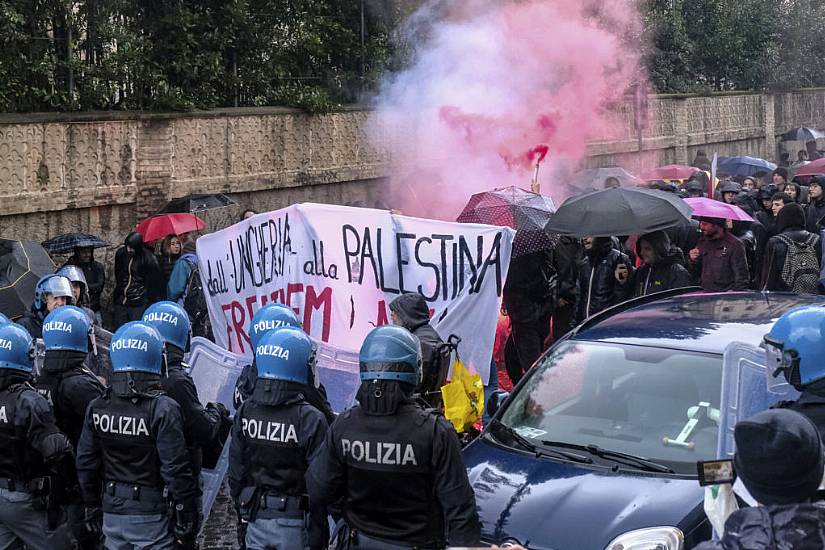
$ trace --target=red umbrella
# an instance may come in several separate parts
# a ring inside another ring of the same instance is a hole
[[[737,221],[754,221],[752,217],[739,207],[735,205],[726,203],[709,198],[700,197],[696,198],[687,198],[683,200],[693,209],[692,217],[704,217],[726,219]]]
[[[658,167],[645,174],[645,180],[687,180],[696,172],[700,170],[698,168],[691,166],[672,164]]]
[[[801,167],[795,174],[795,176],[806,176],[821,175],[825,174],[825,158],[822,158],[811,162]]]
[[[198,231],[203,229],[207,226],[204,221],[193,214],[187,213],[174,213],[153,216],[143,221],[137,226],[136,231],[142,235],[145,242],[152,242],[163,238],[169,235],[179,235],[194,231]]]

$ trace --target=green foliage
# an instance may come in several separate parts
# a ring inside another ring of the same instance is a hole
[[[391,55],[388,24],[365,11],[364,48],[361,44],[361,2],[351,0],[0,0],[0,111],[24,111],[118,109],[183,110],[229,106],[286,105],[322,112],[342,103],[354,101],[377,80]]]

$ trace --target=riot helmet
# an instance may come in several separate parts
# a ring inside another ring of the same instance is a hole
[[[25,329],[18,325],[13,323],[0,324],[0,369],[6,369],[20,371],[27,373],[31,373],[33,369],[33,362],[35,349],[33,341],[30,335]]]
[[[263,335],[272,330],[279,329],[285,327],[293,327],[302,329],[302,325],[294,311],[287,306],[280,304],[273,303],[265,306],[256,312],[252,319],[250,330],[250,340],[254,351],[257,347]]]
[[[812,305],[794,308],[783,315],[776,321],[769,333],[765,335],[763,343],[766,353],[768,373],[769,378],[783,378],[798,390],[825,377],[825,307]]]
[[[183,351],[188,350],[191,333],[191,324],[187,313],[179,304],[169,301],[161,301],[150,306],[143,315],[142,321],[156,329],[167,345],[172,345]]]
[[[87,314],[81,309],[75,306],[66,306],[54,310],[46,316],[42,329],[43,339],[46,351],[61,350],[88,353],[90,349],[91,335],[91,326]]]
[[[80,288],[78,296],[74,297],[75,304],[83,304],[88,303],[89,299],[88,292],[88,284],[84,273],[82,269],[74,265],[66,265],[58,270],[56,274],[68,279],[72,285],[79,285]]]
[[[256,362],[259,378],[264,379],[278,380],[303,384],[309,384],[314,377],[315,359],[315,346],[310,338],[302,330],[292,327],[286,327],[270,331],[261,337],[255,351]]]
[[[113,373],[130,372],[141,372],[161,375],[164,361],[164,342],[161,336],[155,328],[142,321],[133,321],[125,324],[116,331],[112,338],[110,346],[110,356]]]
[[[73,299],[73,294],[71,282],[66,278],[62,276],[54,274],[43,276],[35,286],[34,309],[40,311],[47,309],[47,296],[64,297],[69,305]]]
[[[421,377],[421,371],[422,355],[419,340],[405,328],[395,325],[386,325],[373,329],[367,336],[363,343],[359,354],[360,374],[361,381],[386,380],[403,382],[415,386],[419,384]]]

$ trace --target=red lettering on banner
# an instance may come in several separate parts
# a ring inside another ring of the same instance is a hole
[[[378,302],[378,307],[376,323],[375,322],[376,327],[387,325],[389,322],[387,314],[387,310],[386,303],[383,299]]]
[[[305,329],[311,327],[312,315],[314,310],[323,309],[322,313],[323,317],[322,333],[321,340],[328,343],[331,324],[332,302],[332,287],[327,287],[317,296],[314,286],[307,286],[304,307],[304,325]]]
[[[231,328],[230,323],[226,323],[226,327],[228,347],[228,351],[233,351],[232,342],[232,332]],[[229,304],[222,304],[221,307],[225,320],[227,317],[227,313],[231,308],[231,303]]]
[[[245,316],[244,310],[241,304],[235,301],[233,301],[231,305],[232,309],[232,323],[235,330],[237,343],[238,343],[238,353],[243,354],[245,350],[243,342],[244,338],[248,342],[250,341],[249,337],[244,328]]]

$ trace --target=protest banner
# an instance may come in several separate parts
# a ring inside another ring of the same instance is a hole
[[[216,343],[229,351],[251,358],[249,327],[254,312],[267,303],[278,302],[294,309],[312,338],[346,351],[357,351],[370,329],[390,322],[389,302],[403,292],[420,292],[430,304],[432,324],[445,340],[452,333],[462,338],[461,355],[467,365],[481,373],[484,381],[488,376],[500,298],[509,265],[514,230],[508,228],[427,220],[392,214],[388,211],[316,204],[301,204],[254,216],[222,231],[202,236],[197,243],[198,260]]]

